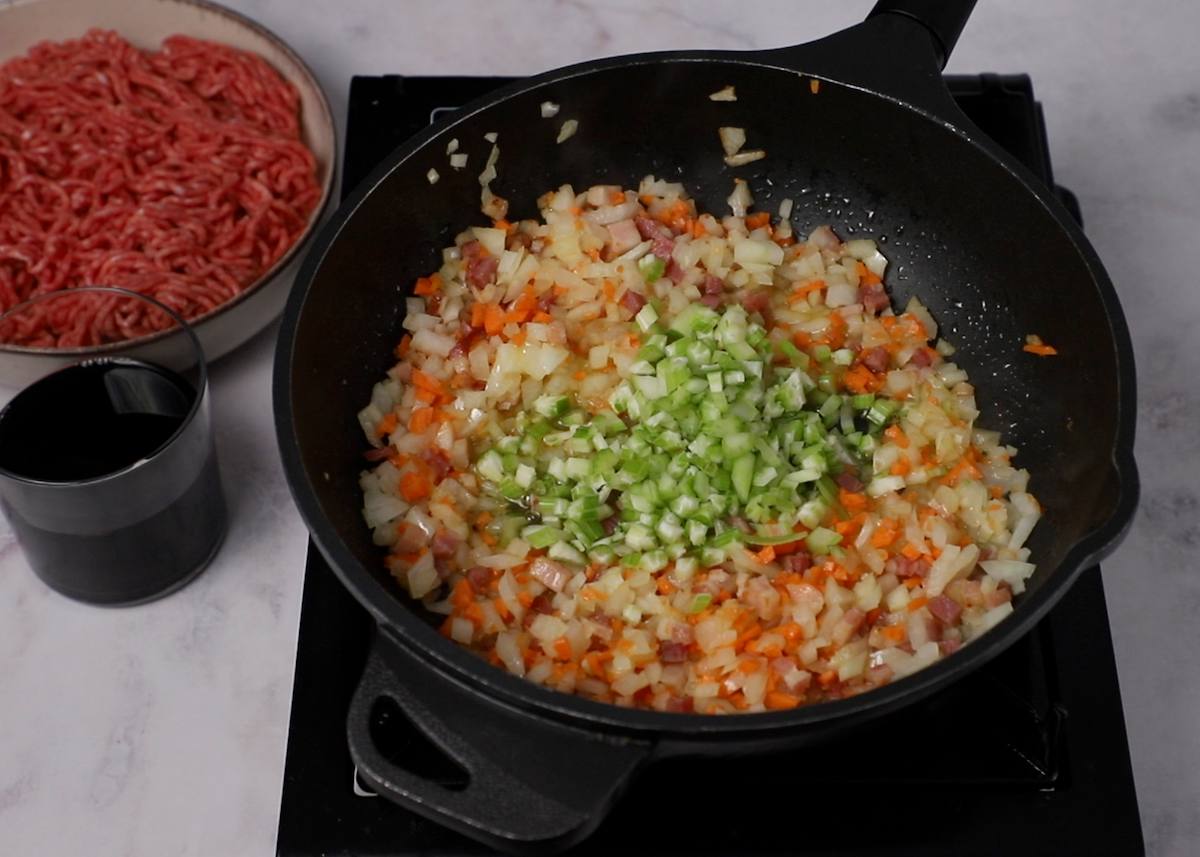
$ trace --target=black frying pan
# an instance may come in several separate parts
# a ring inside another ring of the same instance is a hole
[[[690,52],[631,56],[576,65],[508,86],[446,118],[403,145],[353,194],[323,231],[304,264],[284,317],[276,365],[275,403],[280,444],[292,491],[317,544],[346,586],[378,621],[378,637],[347,722],[351,750],[361,773],[380,793],[438,821],[507,850],[565,847],[591,832],[635,770],[652,758],[681,753],[737,754],[814,742],[920,699],[979,667],[1032,628],[1083,570],[1114,547],[1131,519],[1138,492],[1133,447],[1135,404],[1133,351],[1114,289],[1092,248],[1050,191],[976,129],[954,106],[939,73],[974,1],[882,0],[864,23],[812,44],[758,53]],[[791,196],[798,232],[828,222],[843,236],[886,236],[890,292],[899,304],[919,292],[975,382],[987,425],[1017,445],[1046,513],[1029,544],[1039,568],[1011,616],[986,636],[924,671],[859,697],[785,711],[723,718],[629,710],[547,690],[498,670],[434,632],[434,623],[390,581],[362,518],[358,477],[364,443],[355,415],[392,362],[409,283],[439,265],[440,252],[466,224],[480,221],[478,173],[490,147],[482,135],[498,131],[501,154],[495,191],[511,201],[513,217],[536,216],[535,197],[563,183],[634,185],[646,173],[683,181],[705,210],[721,212],[735,174],[748,179],[761,211]],[[374,745],[367,724],[373,704],[389,696],[466,771],[466,787],[447,789],[386,758]],[[736,171],[723,165],[715,128],[741,125],[768,157]],[[1056,358],[1038,359],[1020,351],[1026,333],[1039,333],[1060,350]],[[453,137],[472,158],[461,173],[446,166],[446,143]],[[579,133],[561,146],[553,142],[559,123],[578,118]],[[544,100],[562,104],[558,123],[538,118]],[[707,95],[732,83],[737,102],[715,103]],[[436,186],[426,180],[431,166],[442,175]]]

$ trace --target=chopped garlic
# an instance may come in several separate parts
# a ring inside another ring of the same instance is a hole
[[[462,169],[467,165],[468,159],[468,155],[465,153],[452,154],[450,158],[450,166],[456,169]]]
[[[737,98],[734,86],[728,85],[722,89],[709,95],[709,99],[713,101],[726,102],[732,102],[737,101]]]
[[[436,183],[439,180],[440,176],[436,169],[430,168],[426,175],[428,181],[431,185]]]
[[[540,111],[542,118],[552,118],[557,115],[560,109],[560,105],[550,101],[543,101],[540,106]]]
[[[446,151],[447,155],[450,155],[457,151],[459,146],[459,142],[457,138],[452,138],[448,143]]]

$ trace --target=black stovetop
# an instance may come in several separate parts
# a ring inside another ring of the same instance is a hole
[[[572,854],[635,854],[976,855],[1131,857],[1144,853],[1100,569],[1089,569],[1035,631],[968,679],[903,712],[821,748],[728,760],[670,760],[654,764],[637,779],[608,819]],[[344,737],[347,707],[366,657],[372,622],[310,545],[305,581],[277,848],[279,855],[459,855],[488,853],[484,847],[371,793],[358,782]],[[412,78],[354,77],[351,88],[343,180],[344,193],[359,183],[388,153],[439,114],[507,81],[497,78]],[[1052,184],[1042,111],[1026,76],[948,77],[958,104],[982,129]],[[414,727],[383,709],[375,726],[376,739],[390,754],[436,774],[439,759]],[[1066,204],[1079,216],[1073,196],[1059,188]]]

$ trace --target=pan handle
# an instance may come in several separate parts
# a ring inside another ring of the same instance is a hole
[[[815,41],[761,52],[759,56],[779,66],[799,73],[858,86],[908,102],[961,129],[974,127],[954,102],[944,83],[941,72],[977,0],[879,0],[864,21]]]
[[[361,777],[378,793],[434,821],[498,849],[512,853],[553,853],[580,841],[599,824],[623,788],[653,751],[653,744],[578,730],[497,703],[478,691],[461,686],[434,669],[383,630],[376,631],[365,670],[352,700],[347,722],[348,747]],[[460,778],[441,779],[411,771],[393,752],[386,755],[371,727],[386,699],[463,774]]]
[[[919,23],[928,31],[935,41],[940,67],[944,67],[975,5],[978,0],[879,0],[868,15],[867,20],[883,15],[903,15]]]

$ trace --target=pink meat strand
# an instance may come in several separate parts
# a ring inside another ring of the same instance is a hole
[[[178,35],[166,38],[158,51],[141,51],[113,32],[94,30],[77,40],[38,43],[27,54],[0,65],[0,312],[34,296],[95,284],[120,286],[155,298],[189,319],[221,306],[253,283],[295,244],[320,199],[316,159],[300,140],[298,92],[261,58],[226,46]],[[164,315],[138,303],[102,294],[81,294],[33,307],[0,327],[0,341],[38,347],[88,346],[140,336],[174,324]]]

